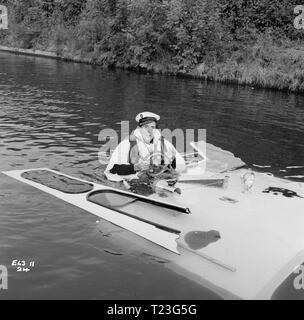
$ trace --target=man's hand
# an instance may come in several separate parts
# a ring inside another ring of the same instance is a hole
[[[148,163],[143,162],[139,162],[139,163],[134,164],[134,170],[137,171],[144,171],[149,170],[149,166],[150,167]]]

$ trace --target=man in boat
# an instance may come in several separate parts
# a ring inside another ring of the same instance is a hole
[[[157,124],[160,119],[160,116],[154,113],[148,112],[142,112],[136,116],[136,121],[139,125],[132,134],[126,139],[121,142],[114,151],[105,172],[105,174],[109,180],[118,181],[137,178],[137,173],[151,171],[158,168],[173,168],[177,173],[182,172],[187,168],[183,158],[171,143],[162,137],[160,132],[157,128]]]

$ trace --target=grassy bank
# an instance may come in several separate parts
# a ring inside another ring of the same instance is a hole
[[[52,52],[65,59],[96,64],[106,67],[116,67],[165,74],[190,76],[203,79],[297,92],[304,92],[304,31],[297,31],[293,25],[294,17],[293,10],[297,1],[243,0],[173,0],[169,1],[153,0],[33,0],[21,1],[7,0],[6,4],[9,9],[9,29],[0,31],[0,44],[12,47]]]

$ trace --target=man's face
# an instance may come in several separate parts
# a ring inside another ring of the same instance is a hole
[[[143,126],[142,128],[146,130],[148,133],[151,139],[152,139],[154,135],[154,131],[156,128],[156,122],[152,122],[144,125]]]

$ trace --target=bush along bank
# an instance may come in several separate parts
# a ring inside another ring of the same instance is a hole
[[[9,17],[9,30],[0,30],[0,44],[4,46],[50,52],[63,59],[96,64],[106,67],[116,67],[164,74],[190,76],[208,80],[299,92],[304,92],[304,30],[297,30],[294,26],[294,8],[298,2],[293,0],[173,0],[169,1],[155,0],[7,0],[3,3],[8,7]]]

